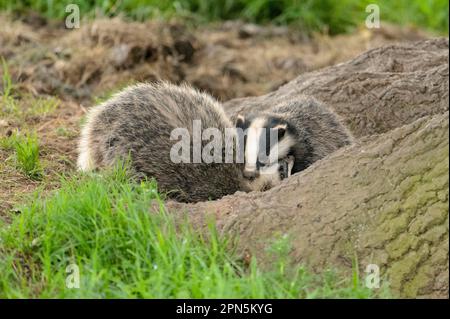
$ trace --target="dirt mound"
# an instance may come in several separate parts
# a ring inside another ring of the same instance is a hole
[[[449,72],[448,57],[449,43],[447,38],[420,41],[407,44],[386,46],[367,51],[358,57],[345,63],[300,76],[278,90],[257,98],[247,98],[228,101],[225,106],[230,114],[244,113],[256,108],[263,110],[271,107],[280,101],[294,100],[301,94],[310,95],[324,102],[343,118],[356,137],[385,132],[415,120],[426,115],[441,113],[448,110],[449,98]]]
[[[239,193],[217,201],[194,204],[169,203],[169,209],[180,216],[187,212],[192,222],[200,228],[204,227],[206,216],[212,214],[224,233],[234,232],[239,235],[241,252],[256,254],[263,258],[267,240],[279,234],[291,235],[293,246],[292,255],[295,262],[309,265],[320,272],[329,267],[341,267],[350,273],[356,257],[362,274],[369,264],[375,264],[390,284],[393,292],[402,297],[448,297],[449,242],[448,213],[449,188],[448,49],[448,39],[435,39],[407,45],[388,46],[369,51],[348,62],[300,76],[277,91],[260,97],[233,100],[226,105],[234,112],[257,108],[267,108],[281,101],[294,99],[300,94],[306,93],[338,104],[330,104],[350,122],[358,135],[371,134],[317,162],[305,170],[284,181],[281,185],[266,192]],[[373,134],[380,131],[387,132],[381,135]]]
[[[330,267],[343,269],[351,274],[354,260],[358,260],[359,270],[362,275],[370,263],[379,266],[381,283],[389,282],[393,293],[401,297],[434,297],[447,298],[449,283],[448,271],[449,267],[448,250],[449,239],[448,218],[448,112],[436,116],[423,118],[411,124],[378,136],[374,136],[358,141],[355,145],[342,149],[286,180],[279,186],[263,193],[255,192],[224,197],[218,201],[190,204],[169,203],[168,209],[184,221],[186,216],[199,228],[206,227],[208,219],[213,216],[221,232],[240,236],[239,249],[244,255],[255,254],[262,260],[268,257],[263,253],[270,241],[281,235],[289,236],[292,243],[292,256],[295,263],[305,264],[320,272]]]

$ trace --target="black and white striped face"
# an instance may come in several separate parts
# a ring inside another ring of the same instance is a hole
[[[236,122],[236,127],[242,129],[244,133],[244,152],[245,159],[244,176],[250,180],[261,178],[272,183],[277,183],[282,179],[289,176],[294,162],[285,160],[295,142],[295,138],[291,129],[287,122],[281,118],[273,116],[262,116],[251,118],[245,118],[239,115]]]

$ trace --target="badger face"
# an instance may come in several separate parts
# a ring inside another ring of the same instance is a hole
[[[277,184],[284,178],[289,177],[294,163],[294,158],[290,154],[291,149],[295,143],[294,133],[286,120],[280,117],[274,116],[266,116],[246,117],[239,115],[236,122],[236,127],[241,129],[244,135],[244,157],[245,163],[243,175],[250,183],[254,184],[253,189],[267,189]]]

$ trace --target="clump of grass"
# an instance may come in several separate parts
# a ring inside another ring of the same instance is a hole
[[[30,203],[19,209],[22,213],[14,217],[9,227],[0,227],[0,297],[79,298],[284,298],[335,297],[372,297],[372,292],[365,288],[353,286],[350,280],[332,278],[328,273],[323,276],[313,275],[302,267],[291,267],[285,258],[275,258],[275,265],[273,269],[262,270],[254,257],[248,266],[240,262],[230,249],[231,239],[217,235],[214,225],[210,223],[209,231],[203,235],[196,231],[186,222],[177,222],[165,210],[155,182],[148,181],[137,184],[129,180],[126,168],[119,166],[112,171],[101,176],[94,174],[75,176],[63,179],[61,188],[45,199],[36,195]],[[79,269],[79,288],[68,288],[66,281],[74,268]],[[280,243],[275,243],[275,252],[284,254],[286,249],[277,249]]]
[[[17,142],[17,135],[12,133],[10,136],[1,136],[0,139],[0,148],[1,148],[8,151],[14,150],[16,142]]]
[[[24,115],[27,116],[40,116],[44,117],[55,111],[57,107],[58,107],[60,103],[59,99],[58,99],[54,97],[46,97],[48,98],[31,99],[31,105],[28,109],[24,111]]]
[[[37,117],[43,119],[56,110],[56,109],[60,104],[60,100],[54,97],[41,97],[37,98],[27,95],[21,96],[20,101],[11,97],[3,103],[3,114],[15,120],[23,121],[27,121],[31,118],[35,118]]]
[[[2,86],[0,104],[0,115],[11,116],[16,120],[26,120],[30,117],[44,117],[55,111],[60,104],[60,100],[54,97],[42,97],[36,98],[30,95],[20,95],[20,102],[18,98],[18,93],[14,91],[14,86],[7,62],[3,57],[1,57],[2,71]]]
[[[43,174],[40,162],[39,153],[39,142],[36,133],[30,133],[22,135],[17,132],[13,132],[10,136],[2,137],[0,139],[0,148],[1,148],[7,151],[14,151],[15,155],[15,162],[18,169],[20,170],[30,178],[34,180],[40,180]]]
[[[14,148],[16,156],[16,161],[18,168],[24,172],[28,177],[34,180],[41,180],[43,173],[40,162],[39,155],[39,142],[36,134],[28,133],[30,134],[21,135],[15,134],[10,137],[10,143]]]

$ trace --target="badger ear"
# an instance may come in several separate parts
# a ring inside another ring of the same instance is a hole
[[[275,127],[272,128],[276,131],[277,131],[278,135],[278,138],[279,140],[284,137],[285,134],[287,129],[287,124],[283,123],[285,124],[280,124],[275,126]]]
[[[235,127],[239,128],[244,129],[245,125],[245,118],[242,114],[238,114],[236,119],[235,126]]]

